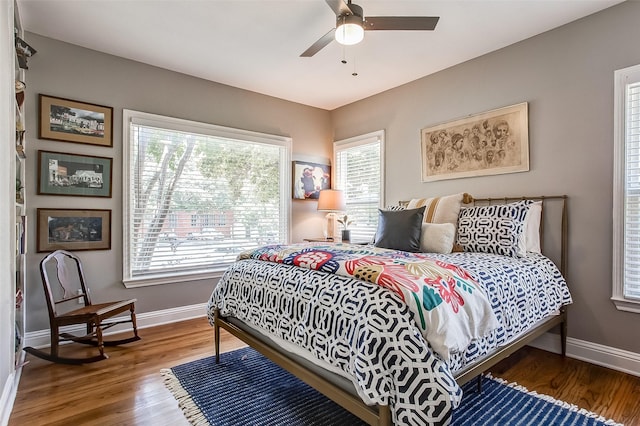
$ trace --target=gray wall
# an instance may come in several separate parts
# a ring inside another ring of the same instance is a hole
[[[477,196],[569,194],[569,263],[568,280],[575,301],[569,312],[569,335],[574,338],[640,353],[640,315],[618,311],[610,300],[612,289],[612,188],[613,140],[613,70],[640,63],[640,1],[629,1],[599,13],[484,56],[336,110],[332,112],[334,139],[338,140],[380,129],[386,129],[386,203],[418,196],[439,195],[465,191]],[[421,183],[420,156],[420,129],[434,124],[525,101],[529,103],[530,172],[425,183]]]
[[[37,265],[44,254],[35,253],[36,208],[89,208],[112,209],[112,251],[79,251],[95,301],[137,297],[136,311],[140,313],[202,303],[208,300],[214,285],[212,280],[130,289],[125,289],[122,283],[122,108],[130,109],[254,131],[286,136],[293,138],[293,157],[331,159],[330,113],[326,111],[195,78],[61,42],[30,33],[25,38],[39,52],[29,62],[27,111],[29,136],[27,178],[27,196],[29,208],[29,240],[27,304],[28,314],[27,331],[48,329],[48,319]],[[37,139],[37,94],[44,94],[114,107],[114,148],[109,148]],[[113,197],[109,199],[80,197],[42,196],[36,194],[37,152],[43,150],[114,157]],[[292,202],[292,240],[299,241],[306,237],[316,237],[322,228],[322,214],[316,212],[315,202]]]
[[[126,290],[121,283],[121,142],[121,110],[126,108],[293,137],[295,156],[331,158],[331,142],[381,129],[386,130],[386,203],[417,196],[436,195],[465,191],[478,196],[537,194],[566,194],[570,195],[569,280],[575,302],[570,311],[570,337],[640,353],[638,334],[640,315],[617,311],[610,300],[611,288],[613,110],[613,70],[640,63],[640,25],[640,2],[629,1],[592,16],[411,83],[336,110],[328,112],[205,81],[55,41],[29,33],[26,40],[39,51],[30,61],[28,110],[29,135],[37,136],[35,107],[39,93],[113,106],[115,142],[112,149],[32,139],[28,151],[29,158],[35,159],[37,149],[114,157],[114,196],[111,200],[42,196],[35,194],[35,162],[29,161],[27,196],[30,209],[28,331],[44,329],[48,326],[36,267],[41,255],[35,253],[35,208],[40,207],[89,207],[114,209],[113,250],[80,252],[94,281],[94,293],[106,298],[137,297],[139,313],[205,302],[214,283],[200,282]],[[420,129],[426,126],[525,101],[529,102],[530,172],[427,183],[420,183]],[[322,220],[311,202],[293,202],[293,240],[316,235]]]

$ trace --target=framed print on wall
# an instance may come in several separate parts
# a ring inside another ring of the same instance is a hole
[[[112,194],[111,184],[112,178],[112,158],[44,151],[38,150],[38,194],[45,195],[82,196],[111,198]]]
[[[422,182],[428,182],[448,179],[529,171],[528,104],[524,103],[497,109],[425,128],[421,131],[422,173]]]
[[[39,94],[39,138],[60,141],[88,144],[109,147],[113,147],[113,107],[92,104]]]
[[[293,161],[293,182],[292,197],[295,199],[305,200],[318,199],[321,190],[331,188],[331,169],[329,165],[315,163],[302,161]]]
[[[60,249],[72,251],[87,250],[111,250],[111,210],[85,209],[51,209],[37,208],[37,252],[48,252]]]

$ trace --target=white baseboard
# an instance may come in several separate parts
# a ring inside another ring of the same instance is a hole
[[[587,362],[616,370],[636,376],[640,376],[640,354],[568,337],[567,342],[567,356]],[[136,314],[139,329],[206,316],[206,303],[144,313]],[[546,333],[531,343],[531,346],[556,353],[561,353],[561,347],[559,335],[552,333]],[[49,346],[50,342],[49,329],[26,333],[25,338],[26,346],[41,348]],[[128,330],[125,324],[118,329],[118,325],[110,330],[110,334]],[[84,326],[78,326],[64,330],[70,332],[82,332]]]
[[[567,340],[567,347],[566,352],[567,356],[573,358],[629,374],[640,377],[640,354],[578,339],[569,337]],[[556,353],[561,353],[561,345],[559,335],[551,333],[546,333],[529,345],[534,347]]]
[[[0,404],[0,425],[5,426],[8,424],[15,400],[22,370],[22,368],[17,368],[13,373],[8,376],[3,388]]]
[[[206,316],[206,309],[207,303],[173,308],[157,311],[136,314],[136,322],[139,329],[187,320]],[[44,348],[50,346],[50,331],[48,329],[25,333],[25,346],[31,346],[35,348]],[[64,327],[63,331],[75,334],[81,334],[86,332],[84,324],[76,326]],[[130,330],[130,326],[126,324],[114,326],[105,335],[113,334],[124,331]]]

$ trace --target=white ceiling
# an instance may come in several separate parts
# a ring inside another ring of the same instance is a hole
[[[303,59],[299,55],[335,25],[335,15],[323,0],[18,0],[23,26],[28,31],[81,46],[217,82],[328,110],[362,99],[533,36],[621,2],[621,0],[507,0],[503,1],[357,0],[367,16],[441,16],[435,31],[367,31],[363,43],[346,49],[334,41],[313,57]],[[342,65],[343,49],[348,63]],[[358,75],[352,76],[355,67]]]

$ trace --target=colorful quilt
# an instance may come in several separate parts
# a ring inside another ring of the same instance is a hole
[[[463,351],[473,341],[486,335],[499,325],[485,293],[475,280],[462,268],[424,254],[399,251],[361,245],[316,243],[300,245],[269,245],[242,253],[238,259],[253,259],[278,263],[340,275],[369,282],[391,290],[409,307],[420,330],[431,346],[444,360],[448,360],[451,353]]]

